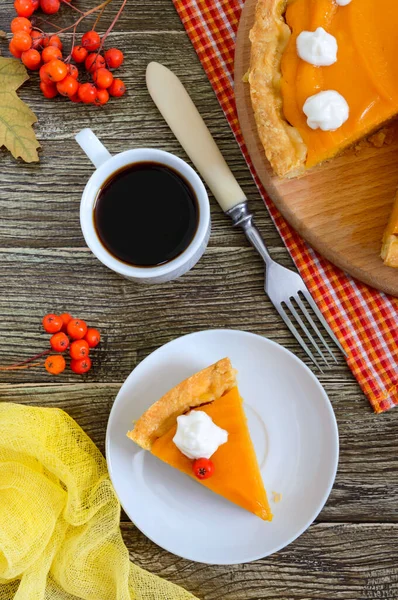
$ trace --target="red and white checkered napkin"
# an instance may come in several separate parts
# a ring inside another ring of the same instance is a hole
[[[349,366],[369,400],[375,412],[380,413],[398,405],[398,300],[373,290],[347,276],[316,253],[294,232],[278,212],[268,197],[253,168],[240,130],[234,101],[233,72],[235,41],[240,15],[244,2],[240,0],[173,0],[175,6],[205,70],[244,155],[261,194],[274,222],[300,273],[322,312],[347,352]]]

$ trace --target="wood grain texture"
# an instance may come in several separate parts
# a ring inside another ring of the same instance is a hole
[[[114,31],[120,34],[133,31],[174,31],[183,32],[184,29],[171,1],[159,0],[128,0],[126,7],[117,24]],[[46,19],[51,23],[62,28],[73,24],[79,15],[67,6],[62,6],[57,16]],[[0,29],[8,32],[10,22],[15,15],[13,0],[1,0]],[[121,0],[113,0],[101,18],[98,30],[100,34],[108,28],[121,4]],[[100,4],[101,0],[74,0],[74,4],[81,10],[86,11]],[[57,27],[52,27],[48,24],[42,22],[43,15],[36,13],[34,17],[36,21],[36,25],[47,32],[55,32]],[[81,33],[88,30],[93,24],[96,18],[96,13],[82,22],[77,30]]]
[[[307,359],[288,330],[282,326],[282,322],[264,292],[264,269],[262,261],[250,247],[219,247],[212,244],[199,263],[184,277],[160,286],[143,286],[129,282],[102,265],[87,248],[22,248],[0,249],[1,279],[3,299],[0,305],[0,319],[2,323],[2,343],[0,347],[0,364],[9,364],[29,357],[46,348],[49,338],[41,329],[41,317],[48,312],[62,312],[66,309],[100,328],[104,341],[94,353],[95,367],[87,376],[87,381],[121,381],[126,377],[136,362],[161,345],[180,335],[204,329],[223,328],[245,329],[267,336],[294,351],[308,364]],[[49,381],[49,375],[42,369],[11,372],[0,372],[0,382],[14,382]],[[348,374],[348,369],[341,354],[333,374]],[[271,251],[275,258],[286,264],[286,253],[277,248]],[[65,371],[59,378],[60,382],[76,380],[76,375]]]
[[[317,519],[319,522],[398,523],[398,442],[396,434],[396,419],[393,412],[378,418],[364,408],[364,403],[355,383],[335,376],[333,383],[326,384],[336,415],[339,428],[341,449],[339,467],[336,481],[329,500]],[[105,429],[110,409],[122,382],[112,383],[57,383],[0,385],[0,401],[61,408],[73,417],[104,453]],[[130,427],[127,422],[126,431]]]
[[[85,243],[80,229],[79,214],[80,199],[86,182],[93,172],[91,164],[72,139],[65,140],[41,140],[43,150],[39,167],[20,163],[17,169],[13,159],[0,150],[1,164],[0,209],[2,217],[0,221],[0,247],[84,247]],[[249,172],[238,151],[230,131],[226,129],[219,137],[219,145],[248,197],[256,216],[256,222],[262,230],[267,243],[272,247],[282,248],[282,242],[264,206]],[[145,132],[138,129],[132,140],[113,140],[107,144],[112,153],[133,147],[148,146],[157,147],[174,153],[182,158],[187,159],[183,151],[171,134],[162,123],[160,116],[154,114],[153,119],[159,122],[158,131],[145,137]],[[243,234],[233,230],[229,222],[212,197],[211,204],[213,231],[212,243],[227,246],[239,246],[246,245]],[[213,119],[208,119],[212,122],[212,127],[215,131],[218,126]],[[156,141],[159,135],[162,140],[160,144]],[[66,155],[68,168],[64,169]],[[100,131],[93,123],[95,131]],[[82,127],[91,124],[86,122]]]
[[[37,134],[43,148],[39,165],[24,165],[0,150],[0,365],[26,358],[46,347],[49,337],[41,332],[40,322],[44,312],[68,310],[102,329],[103,341],[94,354],[94,369],[84,378],[66,373],[54,379],[41,368],[13,373],[0,372],[0,401],[62,408],[74,417],[103,452],[108,414],[121,384],[133,367],[160,345],[186,333],[216,327],[244,328],[279,342],[306,360],[298,345],[274,311],[264,293],[263,265],[240,231],[235,230],[212,200],[212,235],[208,251],[195,268],[180,280],[157,287],[139,287],[117,276],[100,264],[85,246],[80,229],[78,211],[81,192],[93,168],[73,140],[74,134],[87,125],[98,133],[112,153],[144,145],[160,147],[186,158],[150,99],[143,82],[146,65],[151,59],[163,62],[179,75],[198,107],[256,213],[256,220],[274,258],[291,267],[291,260],[266,211],[238,147],[170,0],[131,0],[109,43],[125,50],[126,60],[120,72],[128,86],[127,96],[99,110],[61,101],[43,101],[35,74],[20,93],[38,115]],[[267,598],[291,600],[398,598],[397,579],[398,470],[397,411],[375,417],[341,356],[337,365],[319,378],[330,397],[339,424],[341,448],[339,470],[332,494],[314,526],[283,552],[246,566],[216,567],[190,563],[161,550],[138,531],[123,514],[122,530],[133,561],[141,566],[186,587],[204,600],[261,600]],[[0,15],[0,29],[7,29],[13,15],[12,0],[2,0]],[[93,5],[97,0],[74,0],[82,9]],[[6,44],[0,41],[2,52],[7,55]],[[101,26],[105,27],[112,13],[108,14]]]
[[[155,548],[152,543],[135,529],[132,524],[122,524],[122,533],[133,560],[142,567],[183,586],[203,600],[311,600],[368,600],[377,598],[395,600],[398,596],[397,540],[398,525],[378,524],[361,525],[349,524],[315,524],[293,544],[277,554],[250,564],[221,567],[193,564]]]
[[[250,65],[250,49],[249,32],[253,24],[257,0],[247,0],[242,13],[237,39],[235,66],[235,95],[240,124],[245,142],[257,173],[268,193],[288,222],[321,254],[346,272],[369,285],[387,293],[398,296],[398,270],[384,265],[380,257],[382,235],[390,214],[398,182],[396,167],[398,160],[398,124],[393,125],[393,142],[379,149],[370,144],[359,150],[355,148],[309,172],[305,176],[289,180],[276,177],[265,157],[264,150],[258,136],[250,98],[249,85],[242,81]]]
[[[281,241],[267,214],[255,185],[205,74],[187,37],[173,33],[132,33],[114,37],[126,52],[125,64],[121,70],[128,89],[126,96],[97,110],[59,98],[52,101],[44,100],[38,86],[38,74],[32,74],[32,79],[21,89],[21,96],[37,114],[39,122],[35,127],[37,136],[42,145],[40,165],[16,163],[4,149],[0,150],[1,170],[0,205],[0,246],[68,247],[85,245],[80,229],[78,208],[83,187],[93,171],[92,165],[73,139],[75,134],[84,127],[93,127],[113,154],[129,148],[146,146],[163,148],[188,160],[184,152],[159,114],[148,93],[144,81],[145,65],[152,60],[161,61],[174,69],[187,87],[234,173],[256,211],[258,225],[266,225],[265,238],[271,245],[281,245]],[[226,244],[241,245],[243,236],[233,232],[215,201],[212,201],[212,216],[216,223],[224,223],[224,227],[214,228],[214,237]]]

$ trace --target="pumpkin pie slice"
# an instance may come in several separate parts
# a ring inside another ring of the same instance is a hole
[[[136,423],[134,429],[126,434],[137,444],[174,468],[193,478],[201,485],[243,508],[264,520],[271,520],[272,516],[253,445],[250,436],[242,400],[237,387],[236,374],[228,358],[224,358],[213,365],[195,374],[179,384],[167,393],[147,410]],[[228,433],[228,440],[221,444],[211,457],[215,469],[208,479],[198,479],[193,470],[193,460],[181,452],[173,440],[177,430],[177,418],[182,415],[189,415],[193,411],[201,411],[210,417],[214,424]]]
[[[378,129],[398,114],[398,62],[398,0],[258,0],[254,25],[250,33],[251,47],[251,62],[249,74],[250,93],[259,136],[270,164],[279,177],[293,177],[303,174],[306,170],[334,157]],[[330,119],[331,112],[334,119],[327,125],[322,121]],[[333,59],[333,47],[336,52]]]

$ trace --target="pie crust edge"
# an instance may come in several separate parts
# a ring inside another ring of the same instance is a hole
[[[287,122],[283,115],[281,85],[282,74],[281,69],[282,56],[291,34],[290,30],[283,17],[289,0],[258,0],[256,8],[254,24],[249,35],[251,43],[251,55],[248,79],[250,87],[250,95],[259,137],[265,151],[266,156],[276,174],[281,177],[296,177],[304,173],[307,153],[307,147],[298,130]]]
[[[398,268],[398,191],[395,197],[395,202],[390,217],[389,222],[384,233],[383,237],[381,255],[385,265],[391,267]]]
[[[213,401],[230,391],[236,384],[236,370],[232,366],[229,358],[224,358],[188,378],[177,385],[156,402],[138,419],[133,430],[128,432],[127,436],[143,448],[150,451],[155,440],[166,433],[175,423],[177,417],[191,409]]]

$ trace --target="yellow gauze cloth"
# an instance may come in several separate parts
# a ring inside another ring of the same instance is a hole
[[[72,418],[59,409],[30,407],[4,402],[0,407],[0,600],[158,600],[185,600],[195,598],[179,587],[150,574],[131,563],[119,529],[120,507],[108,475],[105,460],[94,444]]]

